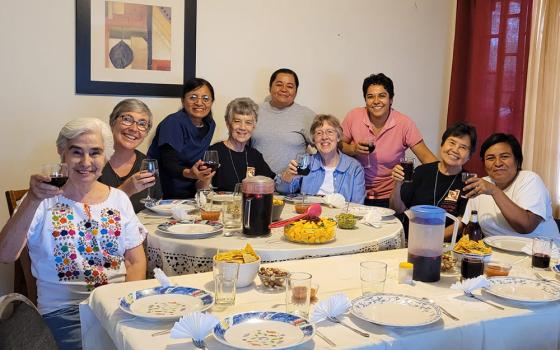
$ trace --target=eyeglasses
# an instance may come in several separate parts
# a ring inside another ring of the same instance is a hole
[[[337,131],[334,129],[328,129],[324,130],[317,130],[314,132],[314,136],[321,137],[324,135],[328,136],[329,137],[333,137],[337,135]]]
[[[138,130],[143,131],[147,131],[150,127],[151,125],[149,121],[145,120],[136,121],[133,116],[125,114],[120,116],[121,120],[121,123],[126,126],[131,126],[136,123]]]
[[[205,104],[211,103],[212,99],[211,97],[207,95],[199,96],[195,94],[193,94],[187,97],[187,98],[190,102],[195,103],[200,100],[203,100],[201,101]]]

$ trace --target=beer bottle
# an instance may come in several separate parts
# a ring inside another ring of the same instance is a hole
[[[484,237],[483,233],[480,226],[478,222],[478,214],[476,210],[472,210],[471,213],[470,221],[464,229],[463,232],[463,236],[468,235],[470,240],[479,241],[483,239]]]

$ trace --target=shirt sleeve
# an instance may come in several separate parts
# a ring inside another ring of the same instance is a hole
[[[423,140],[423,137],[416,125],[411,119],[409,119],[405,130],[404,137],[404,144],[408,147],[412,147],[419,143]]]
[[[143,243],[146,237],[148,232],[144,226],[139,220],[137,216],[134,211],[132,204],[129,199],[123,191],[119,198],[122,207],[121,218],[124,218],[123,223],[124,221],[122,233],[124,234],[124,247],[125,251],[136,247]]]
[[[364,171],[361,166],[356,166],[354,173],[354,186],[352,192],[352,197],[349,201],[360,204],[363,204],[365,197],[365,182]]]
[[[157,144],[161,152],[161,147],[167,145],[178,153],[180,153],[185,145],[183,139],[184,141],[184,135],[182,129],[180,125],[176,120],[172,119],[164,119],[160,124],[158,129],[157,136]]]
[[[512,201],[520,207],[533,213],[534,214],[539,216],[543,219],[547,219],[547,206],[549,202],[547,199],[548,195],[548,191],[544,184],[538,175],[528,171],[526,174],[521,180],[513,195]]]
[[[36,210],[27,233],[28,239],[36,234],[42,234],[43,227],[45,218],[45,213],[48,207],[47,207],[49,200],[45,198],[40,204]],[[23,196],[22,200],[25,198]],[[16,210],[17,212],[17,207]]]

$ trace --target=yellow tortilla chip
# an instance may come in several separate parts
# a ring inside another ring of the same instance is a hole
[[[215,255],[214,259],[217,261],[226,261],[240,263],[240,264],[245,263],[250,263],[258,260],[259,257],[254,250],[250,244],[247,244],[243,249],[239,250],[235,250],[224,252],[219,253]]]

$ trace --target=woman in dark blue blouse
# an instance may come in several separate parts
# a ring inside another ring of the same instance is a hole
[[[214,99],[214,91],[212,85],[206,80],[199,78],[193,78],[185,83],[181,99],[183,108],[177,112],[166,117],[157,127],[155,136],[148,151],[148,157],[158,159],[160,177],[164,198],[188,198],[193,197],[196,191],[195,184],[197,180],[205,181],[212,177],[214,173],[211,169],[206,167],[201,159],[211,142],[216,125],[212,117],[211,109]]]

